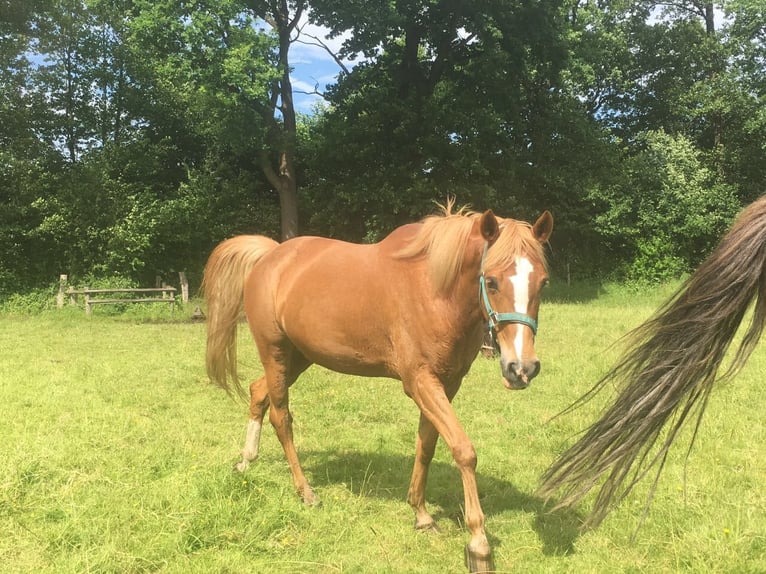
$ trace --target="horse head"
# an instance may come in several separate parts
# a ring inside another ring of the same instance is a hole
[[[505,386],[510,389],[525,389],[540,370],[540,363],[534,347],[541,290],[548,282],[543,246],[550,236],[553,226],[553,216],[546,210],[532,226],[509,219],[499,219],[489,210],[480,217],[479,227],[484,243],[480,276],[480,299],[491,340],[500,356],[502,373]]]

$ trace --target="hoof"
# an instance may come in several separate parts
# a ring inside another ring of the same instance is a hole
[[[416,532],[424,532],[441,533],[440,529],[434,520],[430,520],[430,521],[419,523],[416,520],[415,527]]]
[[[471,550],[467,544],[464,551],[465,557],[465,564],[470,573],[488,573],[495,572],[494,564],[491,553],[484,556],[479,555]]]
[[[242,460],[234,465],[232,469],[233,472],[238,473],[243,473],[247,470],[249,466],[249,462],[244,460]]]
[[[313,507],[321,507],[322,505],[320,498],[310,489],[306,489],[301,496],[303,502],[306,506]]]

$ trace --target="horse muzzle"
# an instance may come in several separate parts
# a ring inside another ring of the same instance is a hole
[[[539,374],[540,368],[540,361],[536,359],[528,359],[524,360],[507,362],[501,359],[501,366],[504,385],[510,390],[521,390],[527,388],[533,378]]]

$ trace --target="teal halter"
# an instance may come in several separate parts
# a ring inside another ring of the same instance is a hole
[[[513,312],[509,313],[499,313],[494,310],[491,305],[487,294],[486,281],[484,271],[484,263],[489,245],[485,242],[481,263],[481,269],[479,281],[480,285],[480,295],[488,317],[488,321],[487,326],[493,345],[497,347],[496,337],[497,333],[496,329],[499,324],[505,322],[521,324],[528,326],[536,336],[538,328],[538,322],[530,316],[525,314]]]

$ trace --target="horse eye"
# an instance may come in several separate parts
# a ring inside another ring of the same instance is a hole
[[[493,277],[486,277],[486,284],[488,289],[494,292],[498,291],[498,286],[497,279]]]

